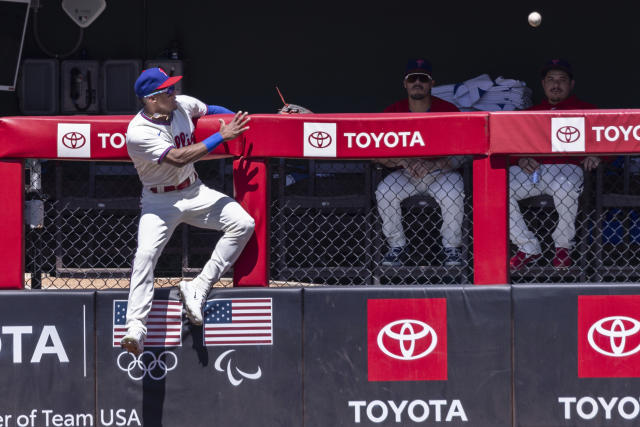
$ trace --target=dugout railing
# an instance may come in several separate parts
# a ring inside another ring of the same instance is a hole
[[[303,283],[325,284],[462,283],[489,284],[548,282],[635,281],[640,274],[634,259],[640,236],[638,173],[634,157],[640,137],[640,112],[633,110],[493,113],[407,114],[253,115],[251,129],[240,139],[229,142],[196,166],[203,181],[214,188],[232,193],[256,219],[256,232],[233,270],[233,286],[293,285]],[[123,137],[130,116],[0,117],[0,193],[5,202],[0,225],[4,239],[0,264],[0,288],[40,287],[45,277],[56,287],[89,288],[126,287],[136,241],[139,183],[127,155]],[[432,197],[420,195],[402,201],[404,228],[427,224],[431,226],[407,236],[413,249],[400,267],[380,264],[387,249],[375,198],[376,187],[388,170],[371,160],[383,158],[430,158],[450,155],[468,157],[458,171],[464,180],[463,264],[443,267],[443,253],[437,230],[443,220]],[[517,249],[509,242],[509,166],[521,156],[583,158],[592,154],[605,159],[595,172],[586,172],[579,200],[571,267],[556,269],[550,264],[553,253],[552,232],[559,218],[551,196],[528,197],[518,203],[526,223],[539,237],[544,257],[510,274],[508,262]],[[176,231],[156,269],[159,285],[174,285],[176,280],[196,274],[215,242],[216,234],[184,226]],[[217,130],[217,119],[201,118],[196,129],[197,140]],[[68,141],[69,134],[85,141]]]

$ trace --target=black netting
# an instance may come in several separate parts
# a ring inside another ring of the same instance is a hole
[[[509,170],[509,201],[510,205],[509,232],[511,243],[511,257],[510,262],[511,278],[513,283],[532,282],[583,282],[587,280],[587,257],[580,256],[586,248],[588,228],[588,218],[592,209],[592,172],[584,172],[577,158],[575,163],[541,163],[534,173],[527,173],[518,166],[511,166]]]
[[[541,165],[539,180],[536,184],[511,169],[510,176],[511,195],[518,194],[518,206],[525,224],[517,226],[518,217],[510,216],[511,240],[511,282],[516,283],[575,282],[626,282],[637,281],[640,277],[636,252],[640,245],[640,168],[635,158],[628,156],[621,156],[615,159],[605,158],[596,171],[584,172],[580,164]],[[534,197],[519,197],[526,194],[534,194]]]
[[[593,218],[589,225],[589,243],[592,247],[593,255],[590,272],[592,281],[599,282],[636,282],[640,280],[640,164],[640,157],[620,156],[598,169],[596,176],[596,193]]]
[[[26,286],[36,288],[105,288],[128,287],[131,265],[137,244],[137,231],[140,211],[139,202],[141,185],[132,163],[108,162],[73,162],[28,160],[26,164],[25,191],[25,215],[26,227],[25,260]],[[220,235],[218,232],[197,229],[183,224],[174,233],[159,259],[155,272],[157,286],[173,286],[183,277],[195,276],[205,263]],[[197,163],[196,167],[202,180],[211,187],[228,193],[232,191],[231,159]]]
[[[351,161],[272,159],[271,166],[271,256],[270,267],[271,285],[327,284],[331,285],[473,283],[472,184],[471,160],[463,159],[456,169],[425,180],[408,180],[403,168],[390,168],[367,160]],[[603,161],[596,171],[584,173],[580,165],[545,165],[536,184],[529,175],[510,174],[510,196],[521,216],[515,215],[511,204],[510,233],[511,283],[567,282],[637,282],[640,278],[640,161],[629,155]],[[132,257],[136,249],[141,185],[131,163],[43,161],[27,160],[25,180],[25,281],[28,288],[128,288]],[[182,225],[175,232],[159,259],[155,272],[157,286],[173,286],[183,277],[195,277],[206,262],[221,233]],[[196,168],[204,183],[229,195],[233,194],[231,159],[198,162]],[[222,283],[229,284],[232,272],[228,272]],[[530,260],[518,254],[539,255]]]
[[[272,206],[271,278],[278,284],[305,282],[320,284],[375,284],[469,283],[472,275],[471,202],[471,173],[470,162],[449,174],[443,174],[444,178],[429,189],[418,188],[410,194],[395,186],[394,178],[402,169],[393,170],[367,161],[280,161],[273,166],[277,169]],[[396,242],[388,237],[389,219],[391,215],[404,232],[402,253],[390,263],[388,254]],[[444,247],[442,234],[443,208],[446,215],[454,204],[457,209],[458,226],[455,237],[448,236],[449,247]]]

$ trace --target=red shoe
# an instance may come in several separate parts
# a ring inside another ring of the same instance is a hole
[[[571,266],[573,262],[569,255],[569,251],[567,248],[557,247],[555,256],[552,261],[553,267],[560,269],[567,268]]]
[[[528,254],[519,250],[510,260],[510,267],[511,273],[521,269],[523,266],[532,262],[539,258],[542,254]]]

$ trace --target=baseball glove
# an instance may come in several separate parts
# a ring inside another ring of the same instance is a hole
[[[294,104],[285,104],[282,108],[278,110],[279,115],[280,114],[306,114],[313,113],[312,111],[302,106]]]

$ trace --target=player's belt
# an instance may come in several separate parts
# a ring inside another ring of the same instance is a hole
[[[198,177],[197,173],[194,173],[182,182],[176,186],[170,185],[172,186],[158,186],[150,187],[150,191],[154,193],[162,193],[185,189],[194,183]]]

